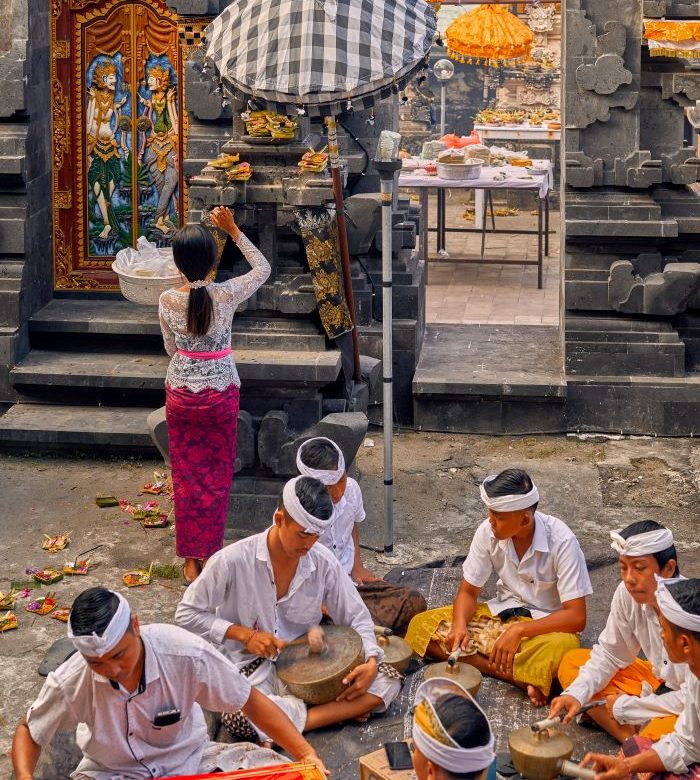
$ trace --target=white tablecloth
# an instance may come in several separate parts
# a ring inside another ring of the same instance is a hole
[[[483,141],[488,140],[504,140],[519,141],[528,140],[544,142],[551,142],[560,141],[561,137],[561,129],[550,129],[546,125],[534,126],[528,124],[512,125],[492,125],[476,124],[474,127]]]
[[[409,188],[433,188],[454,189],[458,188],[475,189],[530,189],[539,190],[539,198],[545,198],[553,184],[553,176],[551,162],[542,160],[533,161],[533,167],[545,169],[547,173],[533,175],[529,174],[525,168],[514,166],[484,166],[478,179],[460,180],[446,179],[425,174],[422,169],[411,171],[402,171],[399,177],[398,186]],[[505,178],[494,178],[505,172]]]

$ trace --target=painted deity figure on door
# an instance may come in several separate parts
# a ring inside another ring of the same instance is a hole
[[[131,195],[128,187],[124,187],[125,171],[130,157],[129,136],[131,127],[130,110],[130,98],[128,86],[124,84],[121,55],[117,53],[114,57],[98,56],[90,64],[86,73],[88,92],[86,115],[86,149],[89,219],[89,253],[96,255],[111,255],[120,248],[131,243],[130,221],[121,219],[125,207],[130,210]]]
[[[168,243],[178,226],[178,190],[179,182],[178,159],[178,116],[176,75],[167,55],[157,56],[151,54],[145,65],[145,79],[139,92],[139,164],[144,167],[148,180],[139,188],[140,214],[140,234],[161,245]]]

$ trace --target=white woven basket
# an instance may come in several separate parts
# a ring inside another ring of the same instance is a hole
[[[456,163],[452,164],[437,162],[437,174],[439,178],[451,180],[467,180],[480,178],[483,163],[479,161],[474,162]]]
[[[183,278],[179,275],[164,277],[153,277],[129,275],[119,271],[115,267],[113,262],[112,269],[118,277],[122,295],[127,299],[135,303],[150,306],[157,306],[161,292],[180,286]]]

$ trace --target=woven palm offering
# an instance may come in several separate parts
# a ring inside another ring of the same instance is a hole
[[[507,630],[508,624],[501,622],[499,619],[487,616],[481,616],[472,620],[468,625],[468,644],[462,655],[473,655],[479,653],[486,656],[490,655],[499,637]],[[447,646],[447,639],[451,626],[448,622],[442,620],[436,631],[437,638],[445,652],[449,654],[452,648]]]

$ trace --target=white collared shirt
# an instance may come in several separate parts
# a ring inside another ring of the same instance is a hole
[[[511,539],[499,540],[494,536],[488,518],[479,526],[474,534],[468,555],[463,565],[463,578],[474,587],[483,588],[494,569],[499,577],[496,588],[496,597],[487,603],[493,614],[515,607],[524,607],[531,611],[533,618],[539,618],[561,609],[563,602],[587,596],[593,592],[583,553],[574,534],[560,519],[535,511],[535,527],[532,544],[520,560]]]
[[[317,543],[301,558],[286,594],[278,602],[267,542],[269,530],[236,542],[219,551],[208,560],[203,572],[187,589],[177,608],[175,619],[177,624],[217,645],[228,658],[241,668],[255,659],[240,643],[225,639],[225,634],[231,623],[271,633],[285,642],[296,639],[321,622],[323,604],[335,624],[354,628],[362,637],[365,659],[375,656],[379,664],[385,656],[377,644],[370,614],[352,582],[330,551]]]
[[[39,695],[27,713],[27,723],[33,740],[42,747],[48,745],[56,731],[77,729],[76,736],[83,758],[76,770],[97,780],[136,779],[195,773],[208,740],[207,731],[201,706],[214,711],[235,711],[244,706],[250,694],[250,685],[226,659],[205,641],[175,626],[155,624],[140,628],[145,652],[144,691],[129,693],[121,687],[115,689],[109,680],[93,672],[80,653],[76,653],[49,675]],[[174,709],[180,712],[180,721],[160,728],[152,724],[158,714]]]
[[[345,571],[350,574],[354,565],[355,553],[355,546],[352,534],[355,524],[361,523],[366,517],[360,485],[353,479],[348,476],[345,493],[335,505],[335,515],[332,525],[319,537],[319,542],[329,549],[336,557]]]
[[[659,755],[667,771],[677,775],[682,775],[689,772],[691,765],[700,762],[700,680],[693,673],[689,672],[687,682],[683,689],[684,695],[684,707],[677,721],[673,732],[663,737],[653,745],[652,749]]]
[[[662,641],[660,625],[655,611],[652,606],[635,602],[622,581],[614,593],[607,622],[591,652],[590,658],[580,670],[577,678],[564,692],[585,705],[596,693],[604,688],[618,671],[633,663],[641,651],[651,664],[654,675],[665,682],[674,691],[658,696],[653,695],[643,697],[621,696],[615,703],[614,714],[620,723],[642,723],[653,717],[680,713],[683,703],[678,690],[690,674],[687,664],[674,664],[670,662]]]

